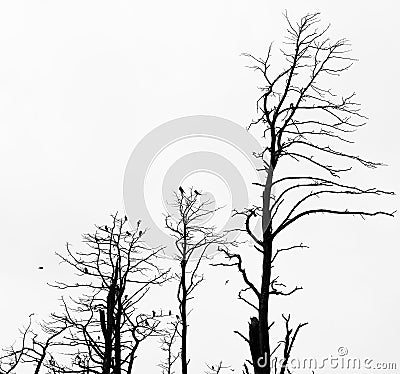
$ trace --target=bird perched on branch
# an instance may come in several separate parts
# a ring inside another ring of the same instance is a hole
[[[108,233],[108,228],[106,224],[104,227],[106,232],[107,231]]]
[[[152,315],[154,318],[156,314],[154,310],[152,311]]]
[[[126,215],[125,216],[125,218],[124,216],[125,223],[128,219]]]
[[[179,190],[181,194],[184,194],[184,191],[182,187],[180,185]]]
[[[87,274],[89,274],[87,267],[84,268],[84,273]]]

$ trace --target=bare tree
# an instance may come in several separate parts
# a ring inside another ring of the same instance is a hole
[[[18,348],[15,347],[15,343],[9,347],[3,350],[3,353],[0,358],[0,374],[10,374],[15,373],[23,366],[30,365],[32,374],[39,374],[41,370],[47,367],[53,363],[53,358],[50,351],[60,344],[58,339],[66,330],[68,326],[64,324],[41,322],[39,325],[40,337],[33,327],[32,317],[33,313],[29,317],[29,322],[27,326],[20,330],[20,343]]]
[[[222,361],[221,361],[217,364],[213,365],[207,364],[207,369],[205,373],[208,374],[219,374],[223,372],[228,369],[229,369],[232,371],[234,370],[229,366],[224,366]]]
[[[335,94],[330,87],[329,80],[348,70],[355,60],[349,56],[349,44],[344,38],[333,42],[326,36],[328,29],[319,27],[319,14],[308,14],[295,23],[291,22],[286,14],[287,32],[284,48],[280,50],[285,64],[278,71],[271,68],[272,44],[268,49],[265,59],[246,54],[253,64],[251,68],[260,73],[264,83],[257,104],[258,117],[250,123],[249,129],[257,126],[261,128],[264,145],[262,153],[254,155],[262,161],[265,178],[262,183],[255,183],[262,188],[262,201],[260,205],[235,213],[244,217],[244,231],[249,235],[256,251],[260,256],[261,282],[254,281],[246,271],[241,255],[225,248],[220,248],[229,261],[220,265],[237,267],[246,286],[239,294],[240,298],[253,308],[257,316],[250,318],[248,338],[238,331],[250,347],[252,365],[256,374],[272,373],[271,360],[280,354],[284,362],[280,370],[281,374],[289,372],[286,366],[299,330],[306,324],[301,323],[294,329],[289,326],[289,317],[283,316],[286,333],[282,340],[273,346],[270,337],[270,329],[274,322],[270,316],[270,297],[291,295],[302,287],[297,287],[287,290],[285,285],[273,271],[276,258],[284,252],[297,248],[304,248],[304,244],[290,245],[281,249],[274,243],[290,227],[304,217],[322,214],[365,217],[382,215],[393,216],[394,212],[376,211],[332,207],[324,197],[338,197],[337,203],[345,203],[341,197],[358,195],[363,196],[381,195],[394,193],[372,188],[366,188],[341,182],[339,178],[356,164],[373,169],[383,164],[366,160],[357,155],[342,149],[353,143],[349,138],[352,132],[365,124],[366,117],[360,113],[360,105],[354,101],[355,93],[344,96]],[[285,167],[291,162],[296,162],[298,174],[293,175],[285,172]],[[252,229],[252,223],[259,218],[260,225],[257,230]],[[249,372],[246,363],[244,373]]]
[[[188,302],[193,299],[193,293],[196,288],[204,279],[203,275],[200,271],[200,266],[203,260],[207,258],[207,250],[211,247],[225,247],[227,243],[224,233],[218,233],[214,226],[210,226],[207,222],[216,212],[220,208],[212,208],[213,202],[209,200],[201,200],[202,194],[192,188],[185,192],[181,186],[179,192],[174,194],[175,199],[171,204],[177,214],[165,216],[165,223],[175,241],[176,253],[175,260],[179,262],[179,270],[174,276],[178,283],[177,297],[179,306],[179,313],[176,317],[180,327],[179,333],[181,340],[181,350],[180,354],[181,362],[181,370],[182,374],[187,374],[189,361],[187,351],[188,345],[187,341],[188,319]]]
[[[52,313],[53,320],[69,325],[69,334],[63,337],[64,354],[72,359],[70,364],[62,363],[62,359],[54,360],[52,367],[63,373],[91,373],[112,374],[132,373],[134,361],[140,344],[147,338],[161,335],[159,315],[154,312],[144,313],[139,310],[139,303],[154,285],[162,285],[168,278],[168,271],[160,269],[155,262],[164,248],[147,248],[142,240],[146,230],[140,229],[140,220],[131,231],[126,217],[120,218],[114,215],[110,226],[98,226],[95,234],[85,234],[82,239],[86,245],[85,250],[73,251],[70,245],[66,246],[66,254],[57,254],[62,261],[74,269],[78,278],[76,283],[55,282],[52,286],[65,291],[70,295],[61,297],[63,313]]]
[[[180,326],[179,319],[171,321],[163,331],[163,334],[161,338],[161,350],[165,352],[167,356],[164,362],[160,363],[159,366],[162,370],[162,374],[174,374],[175,372],[173,369],[174,365],[178,360],[180,356],[180,352],[175,353],[174,347],[177,339],[179,336],[179,328]]]

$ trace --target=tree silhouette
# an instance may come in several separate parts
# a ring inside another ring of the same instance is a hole
[[[159,269],[156,261],[164,248],[147,248],[143,241],[144,231],[140,230],[140,220],[131,231],[126,218],[121,219],[114,215],[110,226],[98,226],[95,234],[85,234],[82,238],[87,247],[81,251],[72,251],[70,244],[66,245],[66,254],[57,254],[62,261],[74,269],[79,280],[75,283],[54,282],[52,286],[69,293],[68,297],[62,296],[63,313],[52,313],[52,320],[69,325],[69,334],[63,338],[64,353],[72,358],[71,364],[62,364],[60,360],[53,361],[52,368],[57,368],[59,372],[112,374],[132,373],[134,360],[140,344],[149,337],[162,334],[160,327],[160,315],[139,312],[138,305],[148,292],[151,286],[163,284],[168,278],[168,270]]]
[[[67,330],[68,326],[63,324],[48,322],[42,322],[38,324],[38,328],[39,332],[35,332],[32,319],[33,313],[29,316],[29,322],[27,326],[20,330],[20,341],[18,349],[15,344],[3,350],[3,353],[0,357],[0,374],[11,374],[16,373],[16,369],[19,369],[26,364],[31,364],[33,374],[39,374],[43,368],[51,366],[54,361],[51,350],[60,345],[58,338]]]
[[[281,253],[297,248],[305,248],[302,243],[281,248],[276,245],[277,238],[296,222],[307,216],[322,214],[363,217],[381,215],[394,216],[392,212],[339,208],[330,206],[329,196],[337,197],[337,203],[345,203],[340,197],[358,195],[364,196],[394,194],[374,188],[365,188],[340,182],[340,178],[356,164],[372,169],[382,165],[341,149],[349,146],[352,142],[349,138],[352,132],[365,124],[366,118],[360,111],[359,104],[354,101],[355,93],[344,96],[335,94],[329,84],[329,80],[348,70],[355,60],[349,56],[349,44],[344,38],[333,42],[326,35],[329,27],[323,28],[319,26],[319,14],[304,15],[297,23],[292,23],[286,14],[287,32],[284,48],[280,50],[284,61],[277,71],[272,68],[272,44],[263,59],[249,54],[245,54],[252,62],[251,68],[262,75],[263,85],[257,103],[257,118],[250,123],[249,130],[257,126],[262,131],[263,151],[255,155],[262,163],[265,176],[262,183],[254,183],[262,189],[262,204],[233,213],[244,217],[244,231],[249,235],[256,251],[260,255],[261,279],[259,283],[252,279],[246,271],[241,254],[225,248],[220,248],[229,261],[217,265],[236,267],[241,275],[246,287],[239,292],[239,297],[254,309],[256,315],[250,318],[248,337],[237,331],[249,345],[252,365],[256,374],[272,372],[271,360],[281,357],[283,361],[280,373],[290,372],[286,366],[298,333],[305,323],[301,323],[294,330],[290,325],[290,316],[284,316],[285,337],[273,346],[270,337],[270,329],[274,323],[270,316],[270,297],[291,295],[302,287],[295,287],[288,291],[275,272],[274,262]],[[292,161],[296,163],[298,173],[294,175],[285,172]],[[252,225],[258,218],[261,223],[255,230]],[[245,363],[244,372],[249,370]]]
[[[179,354],[181,363],[181,370],[182,374],[187,374],[189,361],[187,352],[188,346],[187,340],[188,320],[188,302],[194,298],[193,293],[196,288],[204,279],[203,275],[200,271],[200,266],[203,260],[207,258],[207,250],[211,247],[226,247],[228,244],[225,237],[225,233],[218,233],[214,227],[206,223],[220,208],[213,208],[213,201],[201,199],[201,194],[192,188],[185,192],[181,186],[179,192],[174,194],[175,198],[171,204],[175,211],[173,215],[166,215],[165,220],[165,224],[175,241],[176,253],[174,259],[179,262],[179,271],[175,273],[174,278],[178,283],[177,297],[179,306],[179,315],[177,315],[177,320],[172,326],[170,337],[166,342],[165,350],[169,352],[168,358],[170,365],[164,362],[164,366],[165,373],[171,373],[171,366],[177,360],[178,355],[171,356],[172,337],[174,340],[177,330],[181,339],[181,349]]]

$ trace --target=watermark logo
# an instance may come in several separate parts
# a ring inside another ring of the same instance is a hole
[[[297,370],[297,371],[302,370],[318,370],[326,369],[349,370],[396,370],[398,366],[396,362],[390,362],[380,361],[367,357],[363,358],[349,355],[347,347],[342,346],[337,349],[337,354],[332,354],[327,357],[320,358],[310,357],[301,358],[291,357],[286,361],[283,359],[279,359],[275,358],[271,360],[271,367],[279,370],[284,367],[290,372]],[[266,357],[259,357],[258,361],[259,367],[265,367],[267,362]]]
[[[215,227],[218,232],[241,228],[241,217],[232,216],[232,209],[243,210],[258,202],[261,188],[251,183],[262,181],[261,163],[253,154],[262,152],[260,144],[245,128],[229,120],[217,116],[198,115],[174,119],[155,128],[138,143],[132,152],[125,170],[123,192],[125,210],[132,223],[139,218],[149,230],[146,241],[149,246],[166,245],[166,256],[174,255],[174,245],[169,233],[165,227],[164,214],[174,215],[174,211],[168,203],[173,201],[174,197],[173,193],[181,186],[184,190],[193,187],[202,192],[202,199],[215,201],[215,207],[223,207],[206,223]]]

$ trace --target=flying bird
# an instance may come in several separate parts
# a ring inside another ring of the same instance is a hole
[[[179,190],[181,194],[184,194],[184,191],[182,187],[180,185]]]

